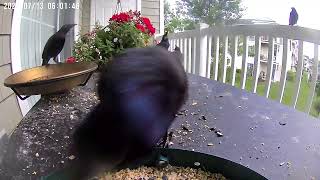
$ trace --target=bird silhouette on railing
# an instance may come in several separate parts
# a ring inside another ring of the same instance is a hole
[[[170,45],[168,37],[168,32],[164,32],[166,33],[163,35],[161,40],[159,44],[157,44],[157,46],[165,48],[167,51],[169,49]]]
[[[168,32],[164,32],[166,33],[163,35],[161,40],[159,44],[156,45],[156,46],[164,48],[167,50],[169,49],[170,45],[168,37]],[[174,51],[172,53],[180,63],[183,63],[183,56],[179,47],[176,44]]]
[[[48,65],[49,62],[51,58],[58,64],[57,57],[62,50],[64,46],[66,34],[70,31],[70,29],[74,27],[77,24],[64,24],[60,29],[60,30],[50,37],[46,43],[42,54],[42,65]]]
[[[290,8],[292,9],[290,13],[289,21],[289,25],[294,26],[296,24],[297,24],[298,19],[299,17],[297,12],[295,8],[294,7]]]
[[[106,166],[111,169],[125,164],[140,158],[152,150],[162,138],[166,139],[168,129],[182,105],[186,102],[188,89],[187,76],[180,62],[178,63],[177,57],[167,50],[159,47],[148,47],[146,48],[129,49],[109,62],[101,74],[98,84],[98,94],[100,101],[99,103],[76,130],[73,137],[74,146],[74,152],[79,161],[76,164],[78,169],[77,180],[87,176],[89,172],[96,173],[91,170],[101,167],[106,168]],[[94,168],[90,170],[87,168]]]
[[[177,46],[175,46],[175,48],[173,52],[172,53],[175,57],[176,55],[176,59],[182,64],[183,64],[183,56],[179,47]]]

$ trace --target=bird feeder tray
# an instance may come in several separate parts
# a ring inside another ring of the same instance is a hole
[[[16,73],[12,75],[5,79],[4,84],[7,87],[11,88],[20,99],[23,100],[27,99],[30,95],[42,95],[49,94],[66,91],[71,89],[77,86],[84,86],[90,78],[92,74],[98,67],[98,65],[92,62],[77,62],[75,63],[66,63],[52,64],[45,66],[40,66],[24,70]]]
[[[228,179],[243,180],[253,179],[258,180],[266,180],[265,177],[246,167],[231,161],[215,156],[198,152],[189,151],[185,150],[175,149],[155,148],[153,152],[142,159],[138,161],[123,166],[118,168],[117,170],[126,169],[124,168],[134,169],[143,166],[153,167],[157,165],[161,159],[161,157],[167,159],[168,163],[173,166],[184,167],[188,167],[197,169],[199,168],[205,171],[213,173],[219,173]],[[45,177],[42,177],[41,180],[55,180],[57,179],[62,180],[66,180],[71,179],[76,172],[74,169],[75,164],[71,163],[69,166],[55,172]]]

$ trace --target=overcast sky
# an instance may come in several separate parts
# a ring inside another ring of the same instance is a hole
[[[318,14],[320,10],[320,0],[243,0],[243,5],[246,9],[245,14],[243,18],[269,18],[275,20],[277,23],[287,25],[289,22],[289,16],[291,9],[291,7],[295,7],[299,15],[298,25],[301,26],[320,30],[320,20]],[[313,45],[309,43],[306,43],[304,49],[304,54],[308,55],[313,57]]]
[[[276,21],[280,24],[288,24],[289,14],[291,10],[291,7],[295,7],[299,15],[298,25],[311,28],[318,29],[320,30],[320,20],[318,14],[320,10],[320,0],[243,0],[243,6],[247,7],[244,18],[270,18]]]

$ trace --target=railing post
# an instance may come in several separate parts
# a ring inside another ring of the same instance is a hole
[[[203,77],[206,77],[206,70],[207,52],[207,35],[202,33],[202,30],[210,26],[204,23],[199,23],[197,29],[198,27],[199,33],[197,34],[196,45],[196,49],[195,70],[195,74],[199,75]]]

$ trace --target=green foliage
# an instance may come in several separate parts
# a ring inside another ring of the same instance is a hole
[[[93,31],[86,34],[80,37],[78,41],[75,43],[74,48],[73,54],[76,59],[80,61],[93,61],[101,65],[106,63],[114,56],[122,52],[128,48],[140,47],[144,47],[149,38],[149,36],[137,29],[133,23],[126,23],[120,24],[116,22],[111,22],[108,26],[104,27],[97,25]]]
[[[318,80],[316,83],[316,89],[315,89],[317,96],[320,96],[320,82]]]
[[[314,103],[314,108],[316,111],[319,116],[320,110],[320,101],[318,98]]]
[[[165,26],[165,31],[167,31],[170,33],[174,33],[172,32],[179,31],[190,30],[195,29],[195,21],[189,18],[188,17],[184,8],[181,3],[180,4],[177,0],[176,5],[176,7],[172,9],[169,8],[171,8],[170,5],[167,0],[165,2],[164,8]]]
[[[292,71],[288,71],[287,74],[287,79],[286,77],[287,81],[289,81],[294,82],[295,80],[296,73]]]
[[[221,0],[217,1],[207,0],[182,0],[182,4],[186,7],[188,14],[191,17],[198,21],[200,21],[209,24],[210,26],[222,24],[231,24],[235,22],[237,20],[242,17],[242,13],[245,9],[241,7],[241,4],[242,0]]]

